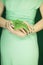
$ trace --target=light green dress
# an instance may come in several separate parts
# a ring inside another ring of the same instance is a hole
[[[3,29],[1,39],[1,63],[2,61],[1,65],[38,65],[39,53],[38,43],[37,38],[37,34],[36,33],[30,34],[22,38],[14,34],[13,34],[6,29]],[[29,24],[34,25],[35,21],[34,20],[36,13],[37,10],[40,6],[43,0],[3,0],[3,2],[6,7],[6,19],[10,20],[19,19],[24,21],[24,20],[28,22]]]

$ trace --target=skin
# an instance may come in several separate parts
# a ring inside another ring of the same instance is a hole
[[[8,29],[10,32],[19,36],[22,37],[26,36],[26,34],[27,34],[23,28],[22,28],[19,30],[15,30],[13,29],[14,27],[11,20],[9,23],[9,20],[7,20],[1,17],[2,13],[3,13],[4,7],[3,3],[0,1],[0,27],[2,27]],[[29,34],[37,32],[41,30],[43,30],[43,3],[40,7],[40,11],[42,18],[41,20],[37,22],[34,26],[32,26],[25,21],[24,20],[25,25],[26,23],[29,29],[28,32],[28,34],[31,33]],[[21,33],[21,31],[22,31],[22,32]]]
[[[39,9],[40,9],[40,14],[41,12],[42,19],[39,21],[33,26],[34,30],[33,32],[40,32],[38,31],[43,30],[43,4],[42,4]]]

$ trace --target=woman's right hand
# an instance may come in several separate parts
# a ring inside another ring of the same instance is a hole
[[[19,36],[22,37],[26,36],[27,33],[22,29],[18,30],[14,30],[14,25],[13,27],[12,21],[7,21],[5,25],[5,29],[6,27],[10,32]]]

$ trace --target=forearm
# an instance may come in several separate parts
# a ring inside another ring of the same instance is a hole
[[[5,19],[1,17],[2,13],[3,13],[4,7],[3,3],[0,1],[0,27],[6,28],[5,27],[6,20]]]
[[[2,2],[0,2],[0,17],[2,15],[4,8],[4,6]]]
[[[4,18],[0,17],[0,27],[1,27],[5,28],[6,20]]]
[[[33,32],[37,32],[43,29],[43,19],[42,19],[33,26],[34,30]]]

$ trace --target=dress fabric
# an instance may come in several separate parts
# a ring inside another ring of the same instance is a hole
[[[14,34],[13,34],[6,29],[3,29],[1,39],[1,63],[2,61],[1,65],[38,65],[39,53],[38,43],[37,38],[37,34],[35,33],[30,34],[22,38]],[[37,10],[40,6],[43,0],[2,0],[2,1],[4,4],[6,8],[6,19],[9,20],[14,20],[18,19],[23,21],[27,21],[30,25],[34,25],[35,21],[34,20],[36,13]]]

